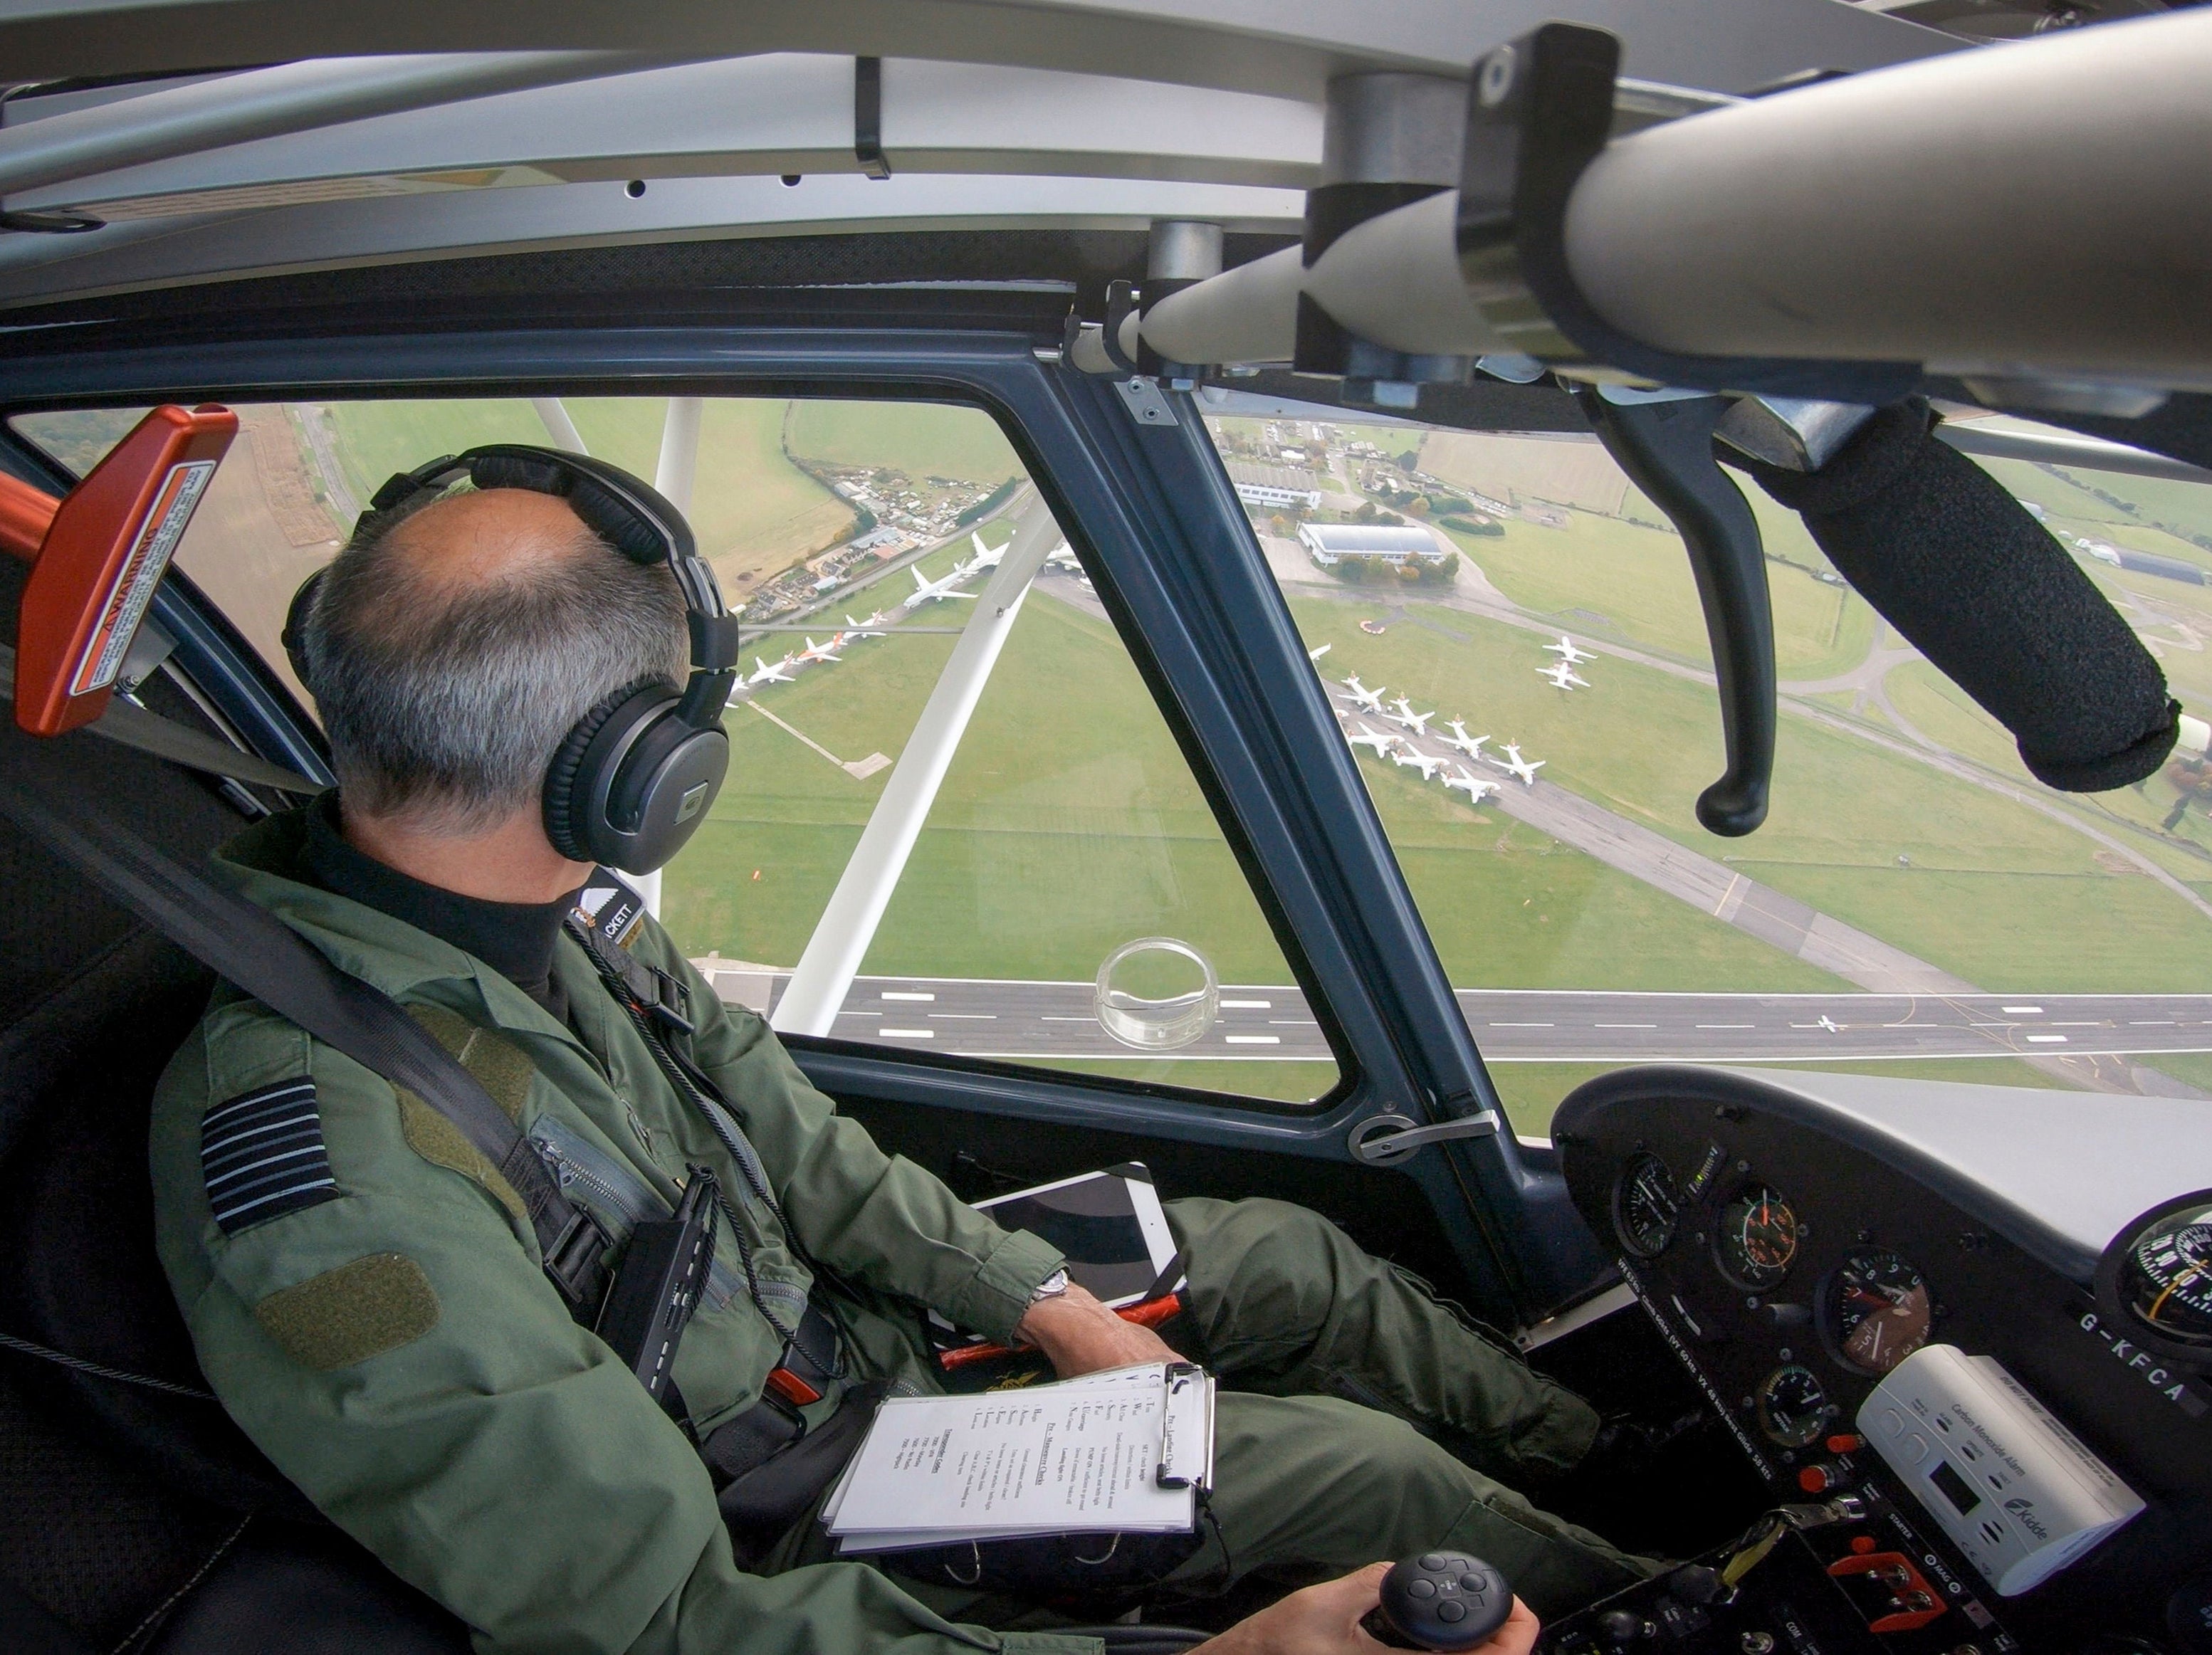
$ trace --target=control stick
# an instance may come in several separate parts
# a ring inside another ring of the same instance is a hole
[[[1379,1605],[1361,1623],[1375,1639],[1392,1647],[1451,1652],[1470,1651],[1488,1641],[1510,1616],[1515,1595],[1502,1574],[1491,1565],[1466,1553],[1437,1551],[1395,1562],[1381,1585]]]

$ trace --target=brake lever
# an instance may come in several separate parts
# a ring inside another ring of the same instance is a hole
[[[1714,427],[1732,405],[1730,398],[1705,395],[1617,404],[1591,389],[1573,393],[1607,450],[1631,478],[1666,514],[1685,542],[1704,610],[1718,686],[1728,761],[1724,774],[1699,795],[1695,811],[1701,824],[1716,834],[1737,838],[1756,830],[1767,814],[1777,731],[1777,674],[1771,605],[1759,527],[1742,493],[1716,462],[1712,451]]]

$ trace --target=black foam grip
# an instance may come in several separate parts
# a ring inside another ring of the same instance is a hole
[[[2130,784],[2154,773],[2175,743],[2179,712],[2154,658],[2073,558],[1989,473],[1933,436],[1929,404],[1917,397],[1883,409],[1820,470],[1808,475],[1730,456],[1784,506],[1798,511],[1829,561],[1885,619],[2015,737],[2024,764],[2040,782],[2067,791],[2100,791]]]

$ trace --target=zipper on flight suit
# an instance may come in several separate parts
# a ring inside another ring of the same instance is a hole
[[[668,1217],[667,1206],[645,1181],[598,1149],[574,1129],[550,1116],[541,1116],[528,1134],[533,1148],[552,1169],[564,1190],[579,1187],[597,1199],[593,1203],[612,1242],[621,1244],[638,1223]],[[744,1284],[718,1258],[708,1269],[708,1299],[718,1310],[740,1294]]]
[[[743,1174],[745,1184],[775,1220],[793,1256],[818,1276],[821,1270],[806,1254],[795,1230],[775,1197],[756,1152],[727,1109],[711,1093],[712,1082],[696,1077],[690,1065],[668,1046],[656,1019],[688,1035],[693,1024],[672,1000],[684,995],[684,985],[604,940],[597,926],[572,912],[566,927],[584,950],[612,997],[623,1009],[665,1079],[700,1113]],[[773,1330],[817,1367],[833,1378],[843,1377],[843,1366],[834,1349],[827,1361],[801,1343],[803,1314],[788,1327],[768,1304],[743,1220],[724,1195],[717,1200],[732,1228],[751,1301]],[[641,989],[651,987],[650,1015]]]

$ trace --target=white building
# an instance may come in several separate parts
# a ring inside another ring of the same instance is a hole
[[[1316,476],[1306,470],[1231,463],[1227,469],[1241,500],[1249,507],[1273,510],[1286,508],[1313,510],[1320,505],[1321,491]]]
[[[1308,524],[1300,525],[1298,537],[1318,567],[1333,568],[1346,559],[1378,561],[1400,568],[1410,560],[1438,566],[1452,555],[1425,530],[1407,524]]]

